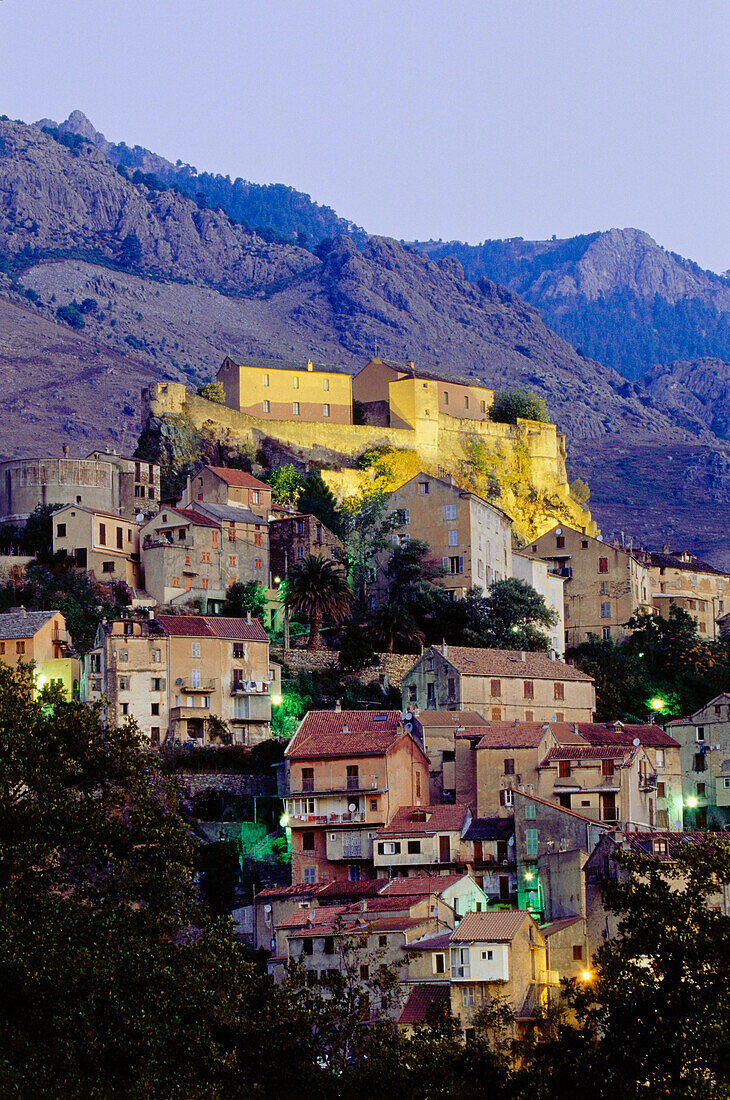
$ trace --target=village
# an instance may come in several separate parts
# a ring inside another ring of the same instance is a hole
[[[646,698],[643,713],[597,714],[596,679],[569,655],[578,647],[600,643],[620,648],[640,622],[682,619],[701,643],[721,643],[730,633],[730,575],[694,556],[690,546],[644,548],[627,539],[604,542],[587,507],[587,495],[567,482],[565,439],[520,397],[501,419],[494,408],[510,399],[471,382],[373,358],[354,376],[330,366],[225,357],[216,380],[195,396],[176,383],[158,383],[143,394],[143,426],[184,421],[228,449],[268,456],[269,466],[192,461],[170,498],[161,461],[106,450],[9,460],[0,464],[0,524],[8,531],[2,574],[6,595],[23,584],[36,559],[21,547],[24,524],[43,513],[51,538],[38,558],[84,574],[117,602],[82,647],[62,609],[4,605],[0,618],[0,663],[33,662],[37,688],[56,687],[69,699],[101,708],[110,727],[132,722],[147,752],[175,755],[191,806],[202,791],[224,806],[233,790],[251,799],[257,842],[239,852],[252,874],[234,873],[227,910],[242,941],[265,954],[268,973],[278,983],[295,963],[312,983],[326,983],[355,939],[363,982],[377,959],[398,970],[397,995],[387,1011],[399,1028],[412,1029],[439,1007],[451,1013],[466,1036],[492,998],[508,1001],[517,1033],[535,1024],[567,979],[591,983],[593,954],[617,932],[601,888],[619,871],[610,856],[618,850],[670,862],[677,844],[701,845],[708,833],[730,829],[730,692],[720,691],[689,715],[673,714],[665,697]],[[383,626],[398,598],[394,561],[416,563],[412,579],[460,608],[493,594],[535,601],[541,615],[510,627],[500,644],[456,644],[400,622]],[[352,676],[330,707],[294,707],[296,677],[338,677],[348,602],[359,603],[360,631],[372,640],[372,653],[355,671],[361,706],[352,706]],[[352,519],[350,529],[331,530],[321,512],[300,508],[302,479],[313,474]],[[240,840],[242,816],[193,814],[200,844]],[[185,761],[252,757],[266,745],[277,746],[264,776],[229,773],[224,764],[188,767]],[[269,835],[283,842],[285,859],[256,861],[256,849]],[[711,909],[730,916],[727,884],[719,884]],[[379,531],[353,555],[352,530]],[[285,491],[282,471],[301,482],[299,492]],[[266,804],[263,832],[256,814],[257,799]]]

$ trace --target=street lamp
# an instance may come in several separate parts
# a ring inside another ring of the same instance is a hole
[[[650,708],[655,712],[659,712],[663,710],[665,706],[665,701],[660,697],[656,697],[651,699],[649,703]]]
[[[271,698],[272,705],[276,706],[280,706],[282,702],[282,695],[273,695]]]
[[[697,807],[698,802],[697,797],[691,796],[687,798],[685,803],[688,808],[693,809]]]

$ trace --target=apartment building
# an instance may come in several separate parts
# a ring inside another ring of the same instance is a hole
[[[552,747],[538,765],[537,795],[546,800],[556,801],[566,809],[573,809],[588,818],[613,824],[623,823],[625,828],[655,828],[657,820],[657,775],[642,745],[571,745]]]
[[[274,585],[277,578],[281,579],[285,578],[290,568],[308,556],[316,556],[336,560],[343,551],[343,543],[317,517],[303,512],[276,516],[269,521],[270,574]]]
[[[650,572],[640,553],[623,548],[616,543],[610,545],[583,532],[560,525],[532,542],[526,549],[527,553],[548,561],[556,572],[565,578],[565,647],[577,646],[593,637],[606,640],[620,641],[628,635],[627,624],[631,617],[641,611],[653,612]]]
[[[180,502],[181,507],[203,511],[202,505],[219,505],[244,509],[268,522],[272,514],[272,491],[270,486],[244,471],[225,467],[206,466],[195,475],[188,478],[185,491]]]
[[[424,710],[432,709],[473,710],[493,721],[543,722],[591,722],[595,706],[595,692],[592,678],[572,666],[553,659],[544,653],[449,646],[445,644],[427,648],[402,679],[403,703]]]
[[[456,795],[456,756],[455,733],[465,727],[483,726],[487,724],[485,719],[475,711],[436,710],[420,711],[416,708],[414,715],[417,719],[423,731],[424,746],[429,759],[430,794],[429,801],[433,804],[458,802]]]
[[[405,522],[398,535],[402,544],[415,537],[428,544],[431,556],[443,567],[444,574],[437,582],[457,596],[463,596],[474,585],[485,590],[495,581],[512,576],[511,519],[497,507],[458,486],[455,482],[419,473],[388,495],[389,512],[404,511]],[[384,582],[384,569],[381,570],[373,589],[378,600],[387,599],[387,587]]]
[[[730,822],[730,693],[724,692],[711,700],[692,715],[668,722],[667,731],[680,747],[681,773],[683,796],[683,820],[685,829],[724,829]]]
[[[258,581],[265,586],[268,580],[268,526],[264,519],[245,508],[203,503],[190,508],[166,507],[140,529],[141,549],[146,591],[161,605],[189,604],[196,598],[207,611],[218,611],[231,584],[238,582]]]
[[[398,363],[373,358],[352,378],[353,396],[360,406],[365,423],[396,428],[413,428],[418,418],[437,418],[441,415],[466,420],[482,420],[488,418],[490,408],[494,402],[494,392],[466,377],[446,377],[425,368],[416,368],[414,362]]]
[[[114,620],[100,624],[93,650],[86,657],[86,696],[89,701],[106,700],[108,721],[118,723],[128,718],[135,719],[145,738],[155,745],[167,740],[197,744],[224,743],[251,745],[270,736],[271,696],[280,692],[280,667],[269,661],[269,638],[257,620],[216,617],[159,615],[155,618],[140,617]]]
[[[286,749],[288,780],[286,811],[291,832],[292,879],[293,883],[374,877],[373,846],[378,830],[388,824],[398,807],[426,803],[428,795],[428,758],[419,742],[403,728],[400,711],[309,711]]]
[[[93,573],[98,580],[105,582],[120,581],[136,589],[142,585],[139,545],[140,524],[136,521],[87,508],[81,505],[73,504],[60,509],[52,517],[54,554],[62,552],[72,559],[77,567]]]
[[[62,457],[14,459],[0,463],[0,521],[7,523],[23,523],[37,505],[81,505],[92,510],[133,520],[140,513],[147,514],[158,510],[160,496],[160,467],[156,464],[123,457],[113,451],[93,451],[84,458],[71,458],[66,446]]]
[[[464,868],[469,854],[461,839],[473,818],[468,806],[454,804],[425,805],[399,806],[387,825],[377,831],[374,844],[373,861],[377,876],[386,878],[446,874],[452,873],[459,867]]]
[[[683,609],[693,618],[700,636],[713,641],[720,634],[717,621],[730,607],[730,574],[702,561],[685,549],[670,552],[666,545],[661,552],[649,551],[642,552],[642,558],[649,571],[653,606],[663,618],[668,619],[671,607],[676,606]]]
[[[311,360],[296,362],[249,358],[238,365],[227,355],[217,373],[217,380],[224,385],[226,406],[262,420],[286,420],[299,419],[303,421],[352,424],[352,379],[345,367],[315,366]]]
[[[528,584],[544,599],[546,606],[555,613],[556,621],[552,627],[540,626],[541,631],[549,635],[551,653],[561,660],[564,655],[565,647],[565,576],[549,563],[535,557],[528,552],[512,550],[512,576]]]
[[[38,689],[48,685],[62,686],[66,699],[79,697],[80,664],[74,652],[63,614],[58,610],[40,611],[27,611],[23,606],[0,614],[0,663],[16,668],[19,663],[35,663],[35,681]]]

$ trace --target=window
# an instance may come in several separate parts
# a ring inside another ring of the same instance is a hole
[[[314,767],[302,767],[302,792],[314,792]]]
[[[292,414],[296,416],[300,415],[300,407],[299,402],[292,402]]]
[[[160,703],[151,703],[151,715],[155,716],[159,716],[160,712]]]
[[[587,540],[582,540],[581,542],[581,546],[583,549],[587,549],[589,544]]]
[[[462,1007],[474,1007],[474,990],[472,986],[463,986],[461,990]]]
[[[669,822],[668,810],[664,809],[657,810],[657,825],[660,830],[668,830]]]
[[[263,374],[262,379],[262,386],[265,387],[269,387],[269,375],[267,374]]]
[[[324,403],[323,406],[323,416],[325,417],[329,417],[330,415],[330,404],[328,403]]]
[[[404,521],[404,525],[410,525],[411,520],[410,515],[410,509],[404,509],[403,511]]]
[[[346,768],[346,778],[347,790],[359,790],[359,767],[356,765],[348,765]]]
[[[504,758],[504,775],[511,775],[515,774],[515,763],[514,758]]]
[[[266,413],[270,413],[270,401],[268,400],[264,400],[263,403],[263,412]]]
[[[570,760],[558,760],[558,776],[561,778],[567,778],[571,776],[571,764]]]
[[[452,520],[456,519],[457,510],[455,504],[451,504],[445,506],[445,518],[448,520]]]
[[[449,395],[448,391],[444,391],[443,394],[443,401],[444,405],[448,405],[449,403]]]
[[[565,536],[556,536],[556,548],[565,548]]]
[[[458,545],[458,531],[454,529],[450,529],[448,532],[448,545],[453,547]]]
[[[561,682],[554,682],[554,700],[564,700],[564,684]]]
[[[130,687],[130,678],[127,676],[119,676],[119,691],[128,691]]]
[[[664,799],[666,796],[666,784],[663,782],[657,782],[657,799]]]
[[[444,952],[436,952],[433,956],[433,972],[436,974],[444,974],[446,971],[446,967],[445,963],[446,957]]]
[[[304,831],[302,834],[302,851],[315,851],[315,835],[313,831]]]
[[[602,639],[605,641],[610,640],[611,636],[611,628],[605,625],[602,629]]]
[[[704,726],[697,726],[697,741],[705,741],[705,730]]]
[[[116,531],[116,544],[118,549],[124,549],[124,541],[123,534],[124,536],[123,528],[117,526]]]
[[[192,657],[201,657],[201,642],[191,642],[191,653]]]
[[[525,719],[524,717],[525,722],[532,722],[534,719],[534,712],[530,710],[525,710]]]
[[[603,580],[600,584],[600,595],[610,595],[610,587],[609,582]]]
[[[99,528],[99,541],[101,545],[106,545],[106,526],[104,523],[100,523]]]
[[[449,558],[449,572],[453,575],[459,575],[464,573],[464,561],[463,556],[455,556]]]
[[[300,545],[296,549],[296,559],[300,561],[304,559],[304,547]]]
[[[523,681],[523,697],[531,699],[534,698],[534,685],[533,681]]]
[[[201,585],[203,590],[208,590],[209,585],[209,581],[208,578],[202,578]]]
[[[316,874],[316,867],[312,866],[308,866],[304,868],[303,879],[304,883],[313,884],[316,880],[315,876]],[[310,944],[310,954],[311,952],[311,942]]]
[[[490,693],[492,697],[497,697],[501,696],[501,681],[493,679],[490,683]]]
[[[608,573],[608,559],[603,557],[599,558],[599,563],[598,572],[602,574]]]
[[[260,490],[254,489],[250,491],[250,499],[252,504],[257,504],[257,505],[261,503],[260,496]]]
[[[696,794],[698,798],[704,798],[706,795],[706,783],[698,783],[696,787]]]
[[[235,528],[233,524],[230,524],[228,531],[228,542],[236,542],[236,537]]]
[[[125,702],[121,704],[121,712],[122,716],[128,716],[129,710],[129,704]]]
[[[482,400],[480,403],[480,410],[482,413],[486,413],[486,401]]]
[[[421,840],[409,840],[407,843],[407,854],[421,854]]]
[[[124,662],[128,661],[129,654],[127,649],[121,649],[118,651],[119,661]]]
[[[210,552],[204,550],[201,554],[201,563],[210,563],[211,561]]]
[[[611,606],[610,602],[602,602],[600,606],[600,614],[601,618],[611,618]]]
[[[102,572],[109,574],[115,572],[115,563],[112,561],[102,561]]]
[[[408,699],[409,703],[417,703],[417,689],[416,685],[409,685],[408,690]]]
[[[200,688],[202,680],[201,679],[201,670],[193,668],[191,671],[191,686],[194,688]]]
[[[602,762],[602,775],[605,777],[613,777],[615,772],[614,761],[611,759],[603,759]]]
[[[693,767],[694,771],[699,772],[706,770],[705,757],[705,753],[702,752],[694,754],[694,758]]]
[[[580,945],[573,945],[573,961],[581,961],[583,958],[583,946],[579,944]]]
[[[233,642],[233,655],[234,659],[243,659],[245,651],[243,642]]]
[[[501,789],[499,793],[500,805],[503,806],[510,807],[514,805],[514,797],[512,789]]]
[[[455,678],[448,678],[448,693],[449,697],[454,697],[456,688],[455,687]]]
[[[378,800],[376,799],[370,799],[370,808],[371,812],[376,812],[378,808]]]
[[[435,684],[432,682],[427,684],[427,702],[431,703],[435,701]]]
[[[665,768],[665,749],[656,749],[656,768]]]
[[[419,482],[419,494],[424,495],[428,495],[430,486],[428,482]]]
[[[730,789],[730,777],[723,777],[723,789]]]
[[[469,398],[466,394],[464,397],[464,408],[467,409],[469,408]]]
[[[66,523],[58,523],[57,526],[57,537],[61,538],[66,536]]]
[[[261,558],[256,558],[254,562],[254,566],[255,570],[260,571],[263,567],[263,563]]]
[[[421,794],[421,776],[420,772],[416,772],[415,779],[415,788],[416,798],[420,800]]]
[[[151,690],[155,692],[165,691],[165,681],[162,679],[154,676],[151,680]]]

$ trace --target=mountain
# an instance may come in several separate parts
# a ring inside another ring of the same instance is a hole
[[[644,382],[653,399],[665,408],[673,411],[676,420],[691,429],[708,429],[721,439],[730,442],[730,363],[709,357],[686,362],[682,361],[654,367],[645,375]]]
[[[512,291],[485,278],[471,282],[454,258],[435,259],[390,239],[370,236],[359,246],[346,234],[312,251],[268,240],[184,195],[120,173],[88,137],[0,120],[0,341],[0,363],[5,375],[0,411],[4,416],[3,453],[35,453],[42,436],[45,450],[62,438],[80,448],[133,439],[138,430],[136,393],[152,378],[184,379],[194,385],[211,378],[225,354],[314,359],[359,368],[373,353],[471,377],[494,387],[527,386],[544,396],[558,425],[568,433],[571,476],[590,476],[593,512],[607,534],[624,529],[648,543],[681,542],[717,560],[727,551],[722,511],[730,500],[728,448],[699,416],[688,422],[685,410],[666,405],[638,383],[628,382],[612,369],[583,356],[545,325],[539,313]]]
[[[451,255],[461,262],[468,278],[475,280],[485,277],[509,287],[539,309],[545,322],[587,355],[600,360],[631,379],[640,378],[651,366],[683,359],[714,357],[730,361],[730,278],[702,270],[698,265],[660,247],[648,234],[635,229],[612,230],[562,240],[525,241],[521,238],[491,241],[474,246],[456,242],[416,242],[415,247],[437,260]]]
[[[314,247],[326,239],[346,234],[361,244],[368,238],[364,230],[336,214],[332,209],[314,202],[308,195],[281,184],[254,184],[239,178],[197,171],[195,167],[178,160],[176,164],[142,147],[110,142],[99,132],[81,111],[76,110],[61,124],[48,119],[41,120],[34,125],[65,135],[79,135],[91,143],[114,165],[154,177],[157,183],[176,188],[182,193],[213,208],[220,207],[232,220],[249,228],[255,228],[260,236],[273,241],[296,241]]]

